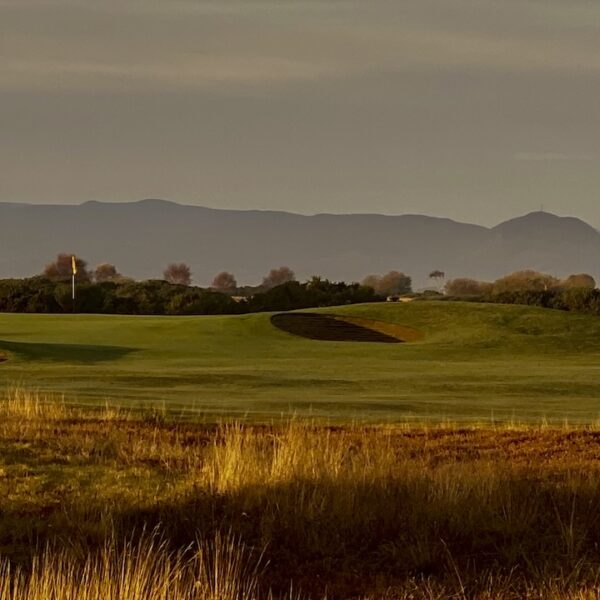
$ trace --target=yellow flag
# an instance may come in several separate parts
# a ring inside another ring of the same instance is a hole
[[[72,274],[75,275],[77,274],[76,257],[74,256],[72,256]]]

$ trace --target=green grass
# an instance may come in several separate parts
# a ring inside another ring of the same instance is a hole
[[[291,413],[346,419],[378,421],[433,418],[463,421],[566,419],[571,421],[596,420],[600,417],[600,318],[521,306],[436,302],[417,302],[406,304],[359,305],[328,309],[322,311],[392,322],[419,329],[426,335],[422,340],[408,344],[387,344],[314,341],[293,336],[272,327],[268,314],[214,317],[140,317],[80,315],[0,315],[0,347],[10,358],[0,365],[0,382],[67,394],[67,398],[96,402],[111,400],[121,404],[163,403],[170,409],[191,408],[208,414],[263,419]]]

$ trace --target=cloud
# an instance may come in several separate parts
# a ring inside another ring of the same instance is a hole
[[[571,154],[555,152],[519,152],[514,154],[513,158],[518,161],[591,161],[596,160],[599,156],[592,154]]]
[[[109,0],[101,3],[72,0],[0,0],[2,52],[0,64],[0,90],[72,90],[105,91],[166,88],[190,89],[235,86],[272,86],[276,84],[317,82],[351,77],[359,80],[372,72],[398,78],[413,71],[464,71],[482,69],[516,73],[531,72],[600,73],[600,36],[586,24],[594,14],[600,18],[600,11],[573,1],[581,9],[570,13],[569,27],[560,26],[558,4],[485,0],[475,6],[465,0],[453,0],[451,11],[444,0],[408,0],[404,2],[337,0],[149,0],[142,2]]]
[[[54,60],[6,60],[0,67],[0,79],[4,89],[52,90],[89,91],[95,89],[101,91],[115,91],[129,89],[156,90],[207,88],[226,84],[231,85],[285,84],[289,82],[315,80],[336,74],[338,70],[334,65],[320,64],[271,56],[211,55],[200,55],[183,57],[170,61],[159,61],[148,63],[123,62],[119,63],[75,60],[68,61]]]

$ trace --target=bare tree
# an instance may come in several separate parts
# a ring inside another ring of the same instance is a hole
[[[211,287],[220,292],[225,293],[233,293],[237,288],[237,282],[233,274],[226,272],[221,272],[215,276],[212,282]]]
[[[189,286],[191,283],[191,272],[189,266],[184,263],[170,263],[163,273],[164,280],[170,283]]]
[[[121,277],[114,265],[107,263],[102,263],[96,267],[94,273],[94,277],[95,281],[99,283],[116,281],[121,278]]]
[[[295,280],[295,274],[288,266],[282,266],[278,268],[271,270],[268,275],[263,278],[262,287],[269,289],[283,284]]]
[[[72,257],[75,255],[68,253],[60,253],[54,261],[45,266],[43,274],[49,279],[57,281],[62,280],[69,280],[72,275]],[[86,282],[90,280],[90,276],[87,267],[87,263],[82,259],[75,256],[76,272],[76,280],[80,282]]]

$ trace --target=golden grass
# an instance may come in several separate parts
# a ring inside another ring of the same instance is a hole
[[[0,417],[4,419],[21,419],[25,420],[40,419],[62,419],[69,417],[70,411],[65,402],[64,397],[54,397],[45,395],[32,391],[21,388],[10,388],[5,392],[4,396],[0,398]]]
[[[389,599],[428,598],[509,598],[596,599],[600,573],[600,432],[597,427],[450,426],[332,427],[293,421],[283,426],[204,425],[109,408],[86,410],[39,394],[13,389],[0,403],[0,600],[188,599],[215,600],[308,597]]]
[[[201,600],[254,600],[259,597],[257,565],[252,566],[244,547],[235,537],[217,535],[212,542],[189,548],[184,552],[175,553],[149,537],[135,544],[128,543],[119,549],[114,542],[106,545],[103,549],[76,562],[66,551],[49,549],[33,559],[28,572],[13,567],[6,561],[0,564],[0,600]]]

